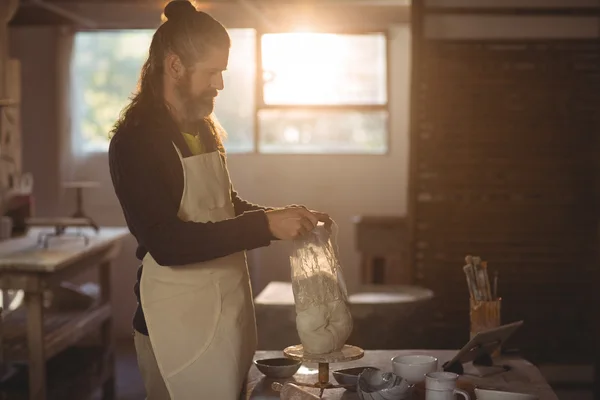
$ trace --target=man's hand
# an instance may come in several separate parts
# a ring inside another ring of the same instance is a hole
[[[333,224],[333,221],[330,216],[326,213],[321,212],[313,210],[310,210],[304,206],[299,206],[294,205],[288,207],[300,207],[305,209],[310,212],[317,217],[318,221],[319,222],[323,222],[325,227],[328,232],[331,232],[331,228]]]
[[[266,211],[270,232],[277,238],[283,240],[291,240],[305,235],[314,229],[320,220],[318,216],[303,207],[294,206],[285,208]]]
[[[316,216],[319,222],[323,222],[325,227],[328,232],[331,232],[331,228],[333,223],[333,221],[329,215],[328,214],[312,210],[310,210],[311,213]]]

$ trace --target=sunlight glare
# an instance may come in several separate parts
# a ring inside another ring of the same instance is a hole
[[[128,57],[141,58],[147,56],[152,37],[151,31],[144,30],[122,33],[121,39],[118,44],[118,46],[115,50],[117,53],[120,58]]]
[[[310,27],[302,25],[299,25],[290,30],[294,33],[312,33],[313,31]]]
[[[267,76],[271,76],[271,82],[267,81],[265,89],[265,98],[271,98],[281,103],[290,104],[334,104],[343,100],[343,86],[350,84],[343,74],[345,67],[345,61],[350,57],[346,54],[352,50],[341,35],[304,32],[295,32],[282,34],[267,34],[263,36],[263,67]]]

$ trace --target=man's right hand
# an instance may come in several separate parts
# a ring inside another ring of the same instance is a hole
[[[305,235],[314,229],[318,223],[318,217],[307,209],[302,207],[287,207],[289,208],[278,209],[266,211],[270,232],[277,238],[283,240],[291,240]]]

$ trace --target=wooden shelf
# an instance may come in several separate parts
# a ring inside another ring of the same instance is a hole
[[[110,378],[113,372],[109,364],[105,362],[105,356],[102,347],[84,347],[72,347],[47,362],[48,400],[80,399],[89,398],[100,386]],[[28,369],[26,365],[16,366],[15,372],[0,382],[0,392],[12,400],[29,400],[28,379]]]
[[[45,358],[49,359],[71,346],[75,344],[88,335],[99,330],[102,323],[111,317],[111,305],[105,304],[84,310],[78,311],[59,312],[45,311],[44,320],[44,335]],[[8,315],[3,324],[3,335],[4,357],[7,362],[28,362],[26,315],[23,308]]]
[[[18,105],[18,102],[14,100],[10,99],[6,99],[0,98],[0,107],[13,107]]]

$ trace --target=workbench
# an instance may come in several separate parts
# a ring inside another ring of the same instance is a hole
[[[112,332],[111,289],[111,263],[119,253],[121,240],[130,232],[125,228],[102,228],[97,231],[87,228],[78,230],[89,240],[84,241],[81,236],[71,235],[68,230],[61,236],[51,238],[46,249],[40,241],[41,235],[50,229],[30,229],[25,236],[0,242],[0,290],[22,290],[24,294],[24,305],[4,318],[2,345],[4,360],[7,365],[18,364],[27,365],[28,381],[26,394],[18,397],[39,400],[52,399],[47,380],[47,360],[62,353],[93,333],[99,333],[101,345],[100,360],[97,373],[96,385],[102,385],[104,399],[113,399],[115,394],[114,357]],[[44,305],[44,292],[90,268],[97,268],[100,291],[97,301],[87,309],[62,312],[46,312]],[[12,392],[8,398],[18,398]]]
[[[464,374],[459,379],[459,384],[470,384],[476,387],[487,387],[525,393],[537,394],[540,400],[558,400],[557,396],[536,367],[529,362],[519,357],[502,357],[495,360],[496,364],[508,365],[512,368],[508,371],[483,377]],[[431,355],[438,358],[439,366],[451,359],[458,352],[453,350],[365,350],[364,358],[358,360],[330,365],[330,382],[336,383],[331,372],[336,370],[361,366],[368,366],[378,368],[386,372],[392,372],[391,358],[399,355],[418,354]],[[248,376],[247,394],[246,399],[260,400],[279,399],[279,394],[270,387],[275,380],[267,378],[253,365]],[[317,380],[317,365],[305,363],[291,379],[299,382],[312,383]],[[323,399],[332,400],[359,400],[358,395],[354,392],[348,391],[342,388],[325,390]],[[283,357],[283,353],[279,351],[258,351],[255,355],[255,359]],[[318,389],[309,389],[307,389],[318,396]],[[287,380],[278,380],[276,381],[283,383]],[[467,373],[470,369],[464,368]]]

